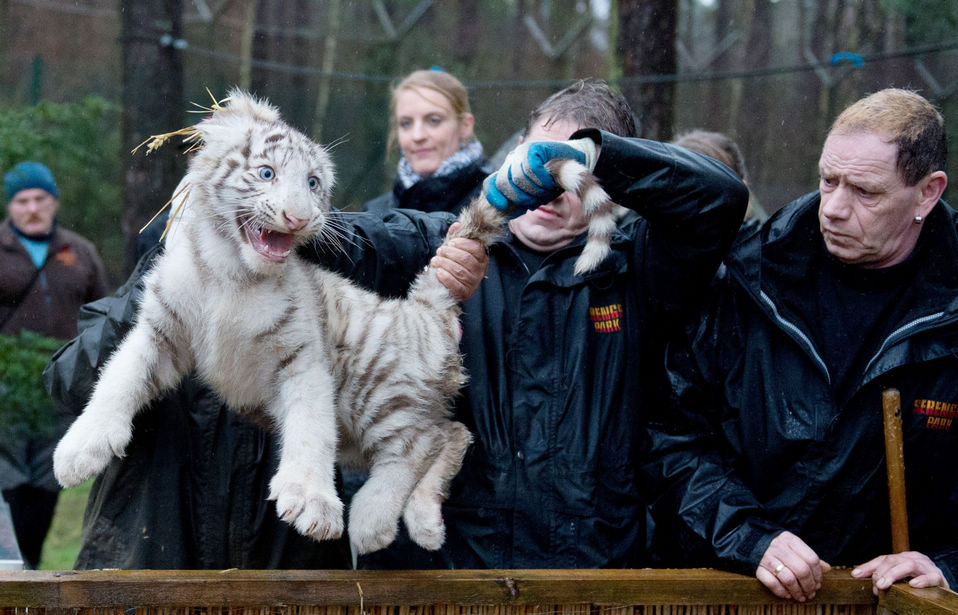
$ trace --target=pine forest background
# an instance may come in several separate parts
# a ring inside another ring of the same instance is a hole
[[[0,173],[22,159],[43,160],[54,170],[62,191],[61,221],[96,242],[117,285],[130,269],[136,232],[169,198],[186,162],[175,146],[147,157],[128,153],[139,141],[197,121],[186,109],[237,84],[273,101],[289,121],[319,141],[332,144],[338,171],[335,205],[350,210],[389,188],[398,154],[386,150],[389,83],[416,68],[439,66],[459,77],[468,86],[479,138],[491,156],[520,129],[533,105],[577,77],[604,77],[622,90],[637,113],[643,137],[665,140],[693,127],[721,131],[733,137],[744,150],[753,196],[767,213],[817,186],[817,159],[827,126],[839,110],[862,95],[889,86],[914,88],[937,104],[946,117],[950,149],[948,201],[958,204],[958,0],[494,0],[0,0]]]

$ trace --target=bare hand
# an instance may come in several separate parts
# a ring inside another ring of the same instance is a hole
[[[811,599],[821,587],[823,574],[832,568],[829,564],[819,559],[817,555],[807,544],[794,534],[784,531],[771,541],[756,570],[757,579],[779,598],[790,598],[800,602]]]
[[[436,271],[437,278],[451,293],[460,302],[469,299],[477,289],[485,274],[489,262],[488,255],[480,243],[474,240],[463,238],[456,238],[438,248],[436,256],[431,259],[430,264]],[[458,222],[450,226],[449,233],[453,232],[460,227]]]
[[[938,586],[948,588],[949,586],[942,572],[929,557],[919,552],[911,551],[894,554],[879,556],[854,569],[851,574],[857,578],[871,577],[873,582],[873,592],[876,596],[879,590],[886,590],[895,582],[910,577],[909,585],[918,588]]]

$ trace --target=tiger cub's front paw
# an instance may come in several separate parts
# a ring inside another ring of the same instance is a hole
[[[334,488],[326,491],[309,479],[311,472],[305,471],[281,470],[270,481],[270,499],[275,501],[278,516],[302,534],[317,540],[329,540],[341,537],[344,529],[343,512],[343,504],[336,494]]]
[[[110,420],[101,416],[95,417],[93,413],[84,412],[71,426],[58,444],[53,455],[54,474],[59,483],[65,487],[75,486],[97,475],[104,470],[113,456],[122,457],[132,435],[131,426],[123,421]]]

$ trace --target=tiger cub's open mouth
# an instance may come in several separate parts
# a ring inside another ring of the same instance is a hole
[[[248,215],[241,215],[238,219],[239,225],[250,246],[259,254],[271,262],[284,263],[291,252],[294,240],[293,234],[266,229],[256,225]]]

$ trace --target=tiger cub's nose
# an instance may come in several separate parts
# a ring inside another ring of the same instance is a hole
[[[303,228],[307,224],[307,220],[298,218],[287,213],[283,212],[284,221],[287,227],[291,231],[297,231]]]

